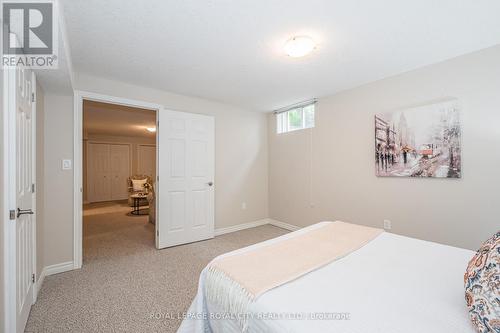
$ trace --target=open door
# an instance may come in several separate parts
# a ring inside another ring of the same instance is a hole
[[[157,212],[157,248],[163,248],[208,239],[214,237],[214,136],[214,118],[210,116],[165,110],[158,111],[158,170],[157,187],[158,191]]]
[[[14,333],[23,332],[30,312],[31,307],[36,298],[35,285],[36,250],[35,245],[35,219],[34,215],[35,203],[35,190],[36,160],[35,142],[36,136],[36,124],[35,120],[36,112],[36,82],[34,73],[30,69],[17,67],[13,69],[4,69],[5,97],[7,101],[5,112],[6,130],[7,154],[8,158],[5,162],[8,176],[6,180],[5,194],[8,198],[9,220],[5,222],[6,244],[5,253],[6,272],[5,276],[6,296],[6,318],[5,327],[6,331]]]
[[[23,332],[34,300],[35,266],[35,239],[34,212],[35,200],[34,196],[35,182],[35,149],[36,127],[35,118],[36,108],[35,99],[36,83],[34,73],[28,69],[18,68],[16,80],[16,128],[16,183],[17,187],[16,198],[17,205],[16,216],[16,279],[18,300],[17,309],[17,332]]]

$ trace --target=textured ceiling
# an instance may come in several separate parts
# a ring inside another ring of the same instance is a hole
[[[151,0],[147,1],[99,0],[66,0],[63,5],[74,67],[77,71],[187,95],[198,96],[261,111],[266,111],[309,98],[323,96],[491,46],[500,44],[500,0],[380,0],[315,0],[301,1],[279,0],[205,0]],[[310,34],[319,44],[314,53],[302,59],[290,58],[283,54],[282,45],[292,35]]]
[[[61,95],[73,95],[73,89],[71,79],[71,60],[66,52],[67,51],[63,34],[63,28],[60,26],[58,30],[58,50],[57,54],[58,58],[58,69],[35,69],[37,80],[42,87],[45,93],[51,93]]]

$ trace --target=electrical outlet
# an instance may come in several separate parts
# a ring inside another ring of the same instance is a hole
[[[247,209],[247,205],[246,202],[242,202],[241,207],[242,210],[246,210]]]
[[[383,221],[383,228],[386,230],[391,230],[392,226],[392,225],[391,221],[386,219],[386,220]]]

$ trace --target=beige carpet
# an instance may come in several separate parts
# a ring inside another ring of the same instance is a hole
[[[168,318],[186,311],[196,293],[199,273],[210,260],[220,254],[284,234],[285,230],[271,226],[264,226],[224,235],[211,240],[160,250],[154,249],[154,226],[147,222],[147,216],[129,216],[130,209],[123,202],[86,206],[84,217],[84,264],[81,270],[58,274],[46,278],[41,289],[37,303],[33,306],[25,332],[47,333],[72,332],[131,332],[136,333],[159,332],[176,332],[181,320]]]

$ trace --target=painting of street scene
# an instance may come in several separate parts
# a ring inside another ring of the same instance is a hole
[[[375,116],[375,151],[376,175],[386,177],[420,177],[461,178],[461,133],[459,111],[456,100],[423,106],[385,114],[379,114]]]

